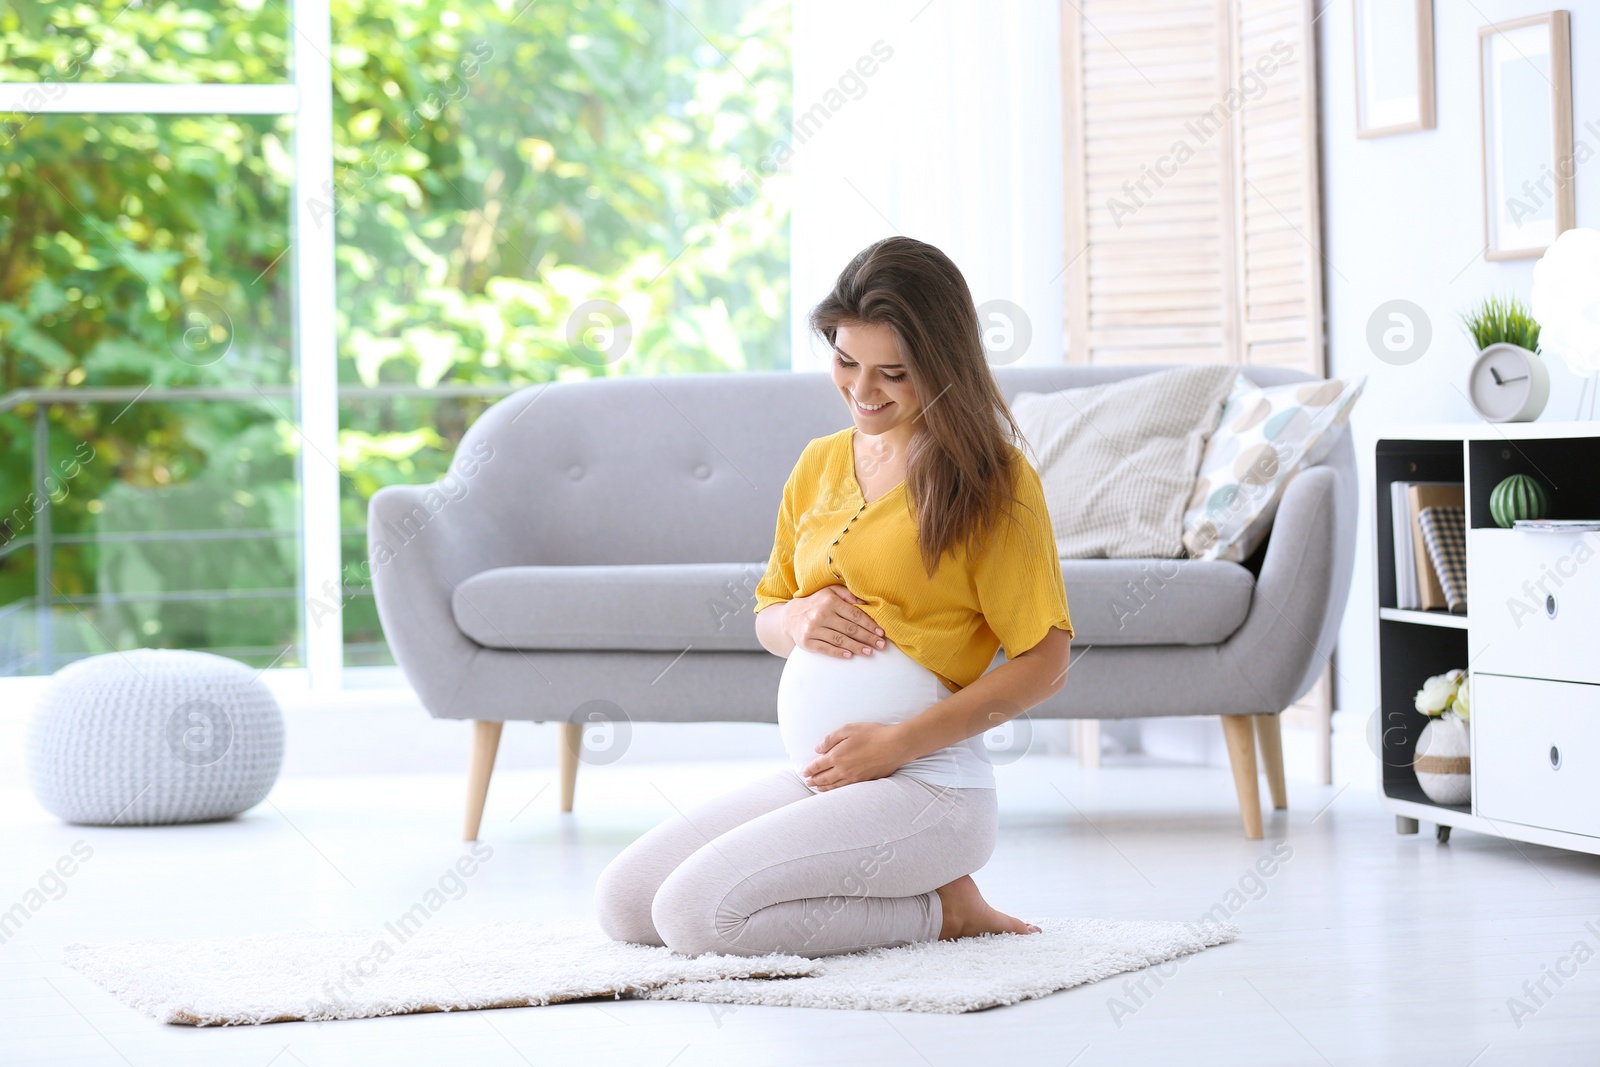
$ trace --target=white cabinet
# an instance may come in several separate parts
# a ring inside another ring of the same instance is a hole
[[[1471,529],[1468,535],[1468,584],[1470,661],[1473,670],[1520,676],[1600,683],[1600,533],[1560,534],[1511,529]]]
[[[1402,425],[1378,433],[1372,511],[1378,678],[1375,712],[1380,796],[1402,832],[1416,832],[1419,820],[1436,824],[1443,840],[1451,826],[1600,855],[1600,532],[1547,533],[1498,527],[1490,512],[1491,491],[1507,476],[1521,472],[1540,480],[1551,497],[1548,518],[1600,520],[1600,422]],[[1393,481],[1461,481],[1465,487],[1468,609],[1466,616],[1398,609],[1394,583],[1396,570],[1390,487]],[[1411,766],[1416,738],[1428,720],[1414,710],[1413,696],[1426,678],[1462,666],[1472,674],[1472,801],[1459,806],[1437,806],[1422,793]]]
[[[1600,685],[1504,676],[1474,670],[1472,727],[1475,797],[1474,812],[1483,818],[1600,837]]]

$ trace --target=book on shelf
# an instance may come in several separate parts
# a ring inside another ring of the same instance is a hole
[[[1431,506],[1421,509],[1418,519],[1433,570],[1441,586],[1449,612],[1462,615],[1467,612],[1465,508],[1449,506]]]
[[[1581,532],[1600,532],[1600,519],[1571,519],[1567,520],[1557,519],[1515,519],[1512,529],[1562,533]]]
[[[1455,508],[1465,512],[1464,483],[1417,483],[1409,483],[1407,488],[1408,512],[1408,524],[1412,539],[1412,551],[1417,578],[1418,610],[1449,610],[1449,603],[1439,576],[1430,557],[1420,520],[1421,513],[1428,508]]]
[[[1411,490],[1415,487],[1432,491],[1454,488],[1456,506],[1464,504],[1464,487],[1462,482],[1430,481],[1392,481],[1390,485],[1396,607],[1407,610],[1426,610],[1423,595],[1424,589],[1431,588],[1433,592],[1428,602],[1440,608],[1447,608],[1448,601],[1436,576],[1421,533],[1418,518],[1420,508],[1413,503]],[[1428,499],[1425,504],[1448,506],[1452,500]]]
[[[1395,604],[1398,608],[1415,611],[1418,607],[1418,586],[1412,551],[1409,524],[1409,506],[1406,494],[1409,483],[1401,481],[1390,482],[1394,549]]]

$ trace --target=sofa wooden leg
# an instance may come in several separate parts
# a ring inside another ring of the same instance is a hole
[[[477,839],[491,776],[504,723],[495,721],[475,721],[468,780],[467,801],[463,840],[472,841]]]
[[[1258,715],[1253,717],[1257,740],[1259,745],[1261,765],[1265,773],[1274,810],[1286,810],[1287,804],[1282,748],[1280,715]]]
[[[583,738],[583,723],[562,723],[561,727],[560,750],[560,799],[562,812],[571,812],[573,807],[580,748]]]
[[[1254,728],[1251,722],[1252,716],[1221,716],[1222,723],[1247,840],[1257,840],[1263,837],[1255,745]]]
[[[1076,744],[1079,767],[1089,769],[1099,768],[1101,761],[1100,720],[1076,720]]]

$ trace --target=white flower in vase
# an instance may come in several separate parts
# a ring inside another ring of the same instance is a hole
[[[1470,673],[1460,681],[1460,683],[1449,711],[1464,722],[1470,722]]]
[[[1450,708],[1452,701],[1456,696],[1458,685],[1465,674],[1464,670],[1456,669],[1428,678],[1415,696],[1415,706],[1417,711],[1425,715],[1434,716],[1440,715]]]
[[[1456,669],[1428,678],[1415,697],[1416,710],[1430,718],[1417,739],[1413,767],[1420,787],[1426,796],[1436,804],[1460,807],[1471,803],[1469,718],[1470,714],[1470,686],[1465,669]]]

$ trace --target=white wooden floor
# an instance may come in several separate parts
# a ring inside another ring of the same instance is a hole
[[[1296,1064],[1497,1065],[1600,1063],[1600,859],[1462,833],[1441,847],[1426,824],[1420,836],[1397,836],[1364,780],[1325,789],[1291,781],[1291,812],[1270,817],[1265,842],[1243,840],[1226,770],[1130,763],[1085,773],[1062,757],[1032,756],[1000,770],[1002,841],[978,882],[995,903],[1020,915],[1196,920],[1216,903],[1235,907],[1242,938],[1187,961],[1159,987],[1117,979],[1005,1008],[954,1016],[621,1001],[330,1023],[211,1029],[162,1026],[130,1010],[59,962],[63,944],[123,938],[228,936],[262,931],[378,925],[413,904],[462,852],[460,776],[284,780],[266,803],[232,823],[155,829],[69,828],[43,814],[20,781],[0,783],[0,908],[8,908],[80,839],[94,854],[0,951],[0,1063],[95,1065],[562,1064],[680,1066],[694,1064]],[[433,921],[454,924],[585,915],[596,874],[635,835],[680,806],[774,767],[773,763],[584,766],[575,815],[558,816],[547,771],[498,774],[483,829],[494,855]],[[1293,853],[1268,879],[1253,880],[1254,863],[1284,841]]]

